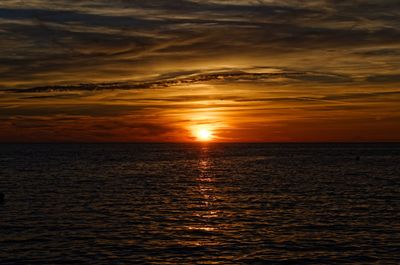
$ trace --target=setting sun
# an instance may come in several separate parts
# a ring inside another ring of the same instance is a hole
[[[210,130],[203,128],[201,129],[199,129],[196,133],[197,139],[200,141],[210,141],[212,138],[212,132]]]

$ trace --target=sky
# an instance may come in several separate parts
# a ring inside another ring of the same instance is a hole
[[[400,2],[396,0],[313,0],[307,1],[279,0],[112,0],[75,1],[71,0],[0,0],[0,142],[190,142],[198,140],[198,132],[206,130],[215,142],[333,142],[400,141]]]

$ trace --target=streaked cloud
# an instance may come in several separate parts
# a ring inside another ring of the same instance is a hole
[[[160,76],[157,80],[152,80],[136,82],[126,82],[98,83],[93,83],[70,85],[63,85],[43,86],[21,89],[16,88],[6,90],[7,92],[22,93],[60,92],[65,91],[95,91],[115,89],[122,90],[160,88],[167,88],[172,86],[197,83],[204,83],[216,81],[225,82],[256,81],[282,82],[299,81],[303,81],[328,83],[347,83],[352,81],[350,77],[336,74],[312,72],[305,72],[283,71],[276,69],[270,69],[264,73],[262,68],[255,68],[255,72],[239,70],[235,71],[230,70],[226,71],[201,72],[197,73],[193,71],[189,72],[178,72]]]
[[[150,0],[113,1],[99,0],[90,1],[4,0],[0,2],[0,120],[0,140],[42,139],[100,141],[145,140],[169,141],[190,140],[190,127],[197,124],[208,123],[219,133],[219,140],[310,140],[344,140],[348,139],[399,140],[400,128],[395,121],[399,118],[400,46],[400,2],[392,0],[356,0],[344,1],[322,0],[303,1],[291,0],[180,0],[172,1]],[[365,131],[366,137],[357,136],[355,131]]]

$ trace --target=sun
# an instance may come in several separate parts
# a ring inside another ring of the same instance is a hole
[[[213,134],[212,136],[212,132],[208,129],[204,128],[199,129],[196,133],[197,139],[199,141],[208,141],[212,140]]]

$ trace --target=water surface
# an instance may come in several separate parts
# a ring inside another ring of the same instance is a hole
[[[6,195],[6,202],[0,206],[0,264],[243,264],[400,264],[400,144],[80,144],[2,144],[0,148],[0,188]]]

